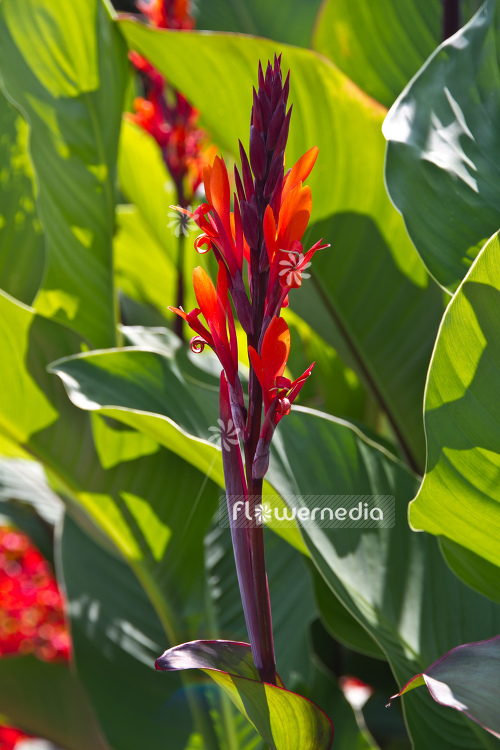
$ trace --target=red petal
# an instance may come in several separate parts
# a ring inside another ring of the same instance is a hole
[[[210,278],[201,267],[196,267],[193,271],[193,284],[196,297],[199,306],[208,324],[212,322],[216,325],[217,319],[217,294],[214,286]]]
[[[288,359],[290,348],[290,332],[287,323],[283,318],[274,317],[269,326],[264,336],[261,353],[261,357],[264,371],[267,389],[270,390],[275,384],[276,378],[283,374]]]

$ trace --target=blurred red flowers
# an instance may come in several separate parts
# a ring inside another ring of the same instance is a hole
[[[0,527],[0,656],[32,654],[44,661],[65,661],[69,659],[71,644],[64,617],[64,606],[62,597],[50,565],[26,535],[9,527]]]

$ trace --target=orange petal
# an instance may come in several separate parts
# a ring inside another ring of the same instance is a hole
[[[168,309],[172,312],[176,314],[185,320],[187,320],[187,314],[182,310],[178,308],[169,305]]]
[[[274,317],[269,326],[264,336],[261,353],[261,358],[268,390],[274,386],[277,377],[283,374],[288,359],[290,348],[290,332],[286,321],[280,317]]]
[[[312,201],[310,188],[299,183],[287,196],[280,210],[278,234],[278,245],[280,249],[289,249],[291,242],[301,240],[309,221],[312,209]]]
[[[265,212],[263,224],[264,236],[269,262],[271,264],[278,250],[278,245],[276,239],[276,224],[273,211],[270,205],[268,205]]]
[[[304,182],[311,172],[317,158],[319,150],[317,146],[314,146],[308,151],[297,161],[284,181],[283,192],[283,198],[300,182]]]
[[[202,177],[204,185],[205,193],[207,200],[210,205],[212,204],[211,196],[210,185],[212,170],[212,166],[207,164],[202,171]]]
[[[230,234],[230,222],[229,218],[230,210],[230,189],[227,171],[224,161],[220,157],[216,157],[212,169],[210,184],[211,203],[219,215],[228,234]]]
[[[211,323],[217,326],[217,294],[214,286],[210,278],[201,267],[196,267],[193,271],[193,284],[196,297],[199,306],[204,316],[206,321]]]

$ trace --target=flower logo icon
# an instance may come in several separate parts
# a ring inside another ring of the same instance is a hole
[[[264,505],[260,504],[256,505],[254,512],[255,518],[258,524],[262,524],[265,522],[269,522],[271,519],[272,512],[269,504],[265,503]]]
[[[310,266],[310,262],[304,263],[305,258],[302,252],[292,251],[294,250],[280,252],[286,252],[286,258],[279,261],[280,270],[279,272],[279,276],[284,278],[285,283],[287,286],[297,288],[301,286],[302,279],[310,278],[310,274],[304,273],[304,270]]]
[[[196,224],[191,217],[179,211],[171,211],[167,214],[171,219],[167,226],[171,229],[175,236],[179,237],[181,234],[186,237],[197,228]],[[189,204],[187,208],[188,212],[192,212],[192,208]]]
[[[220,446],[227,451],[231,450],[231,445],[237,445],[239,441],[237,428],[235,426],[231,418],[226,425],[222,419],[218,419],[218,426],[213,426],[209,427],[209,431],[213,433],[208,441]]]

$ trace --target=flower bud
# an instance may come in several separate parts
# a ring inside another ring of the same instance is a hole
[[[243,182],[245,189],[246,197],[249,202],[254,193],[253,178],[250,166],[247,155],[241,141],[239,141],[241,164],[242,168],[242,172]]]
[[[257,248],[259,233],[259,225],[257,213],[252,204],[246,201],[241,201],[240,205],[242,224],[245,237],[250,248],[254,249]]]
[[[282,101],[275,110],[270,121],[267,136],[266,147],[268,151],[272,151],[277,141],[286,116],[286,109],[285,105]]]
[[[287,141],[289,129],[290,121],[293,105],[291,105],[285,118],[279,134],[278,139],[274,147],[275,152],[279,152],[284,151]]]
[[[267,154],[266,147],[263,135],[257,128],[252,125],[250,129],[250,162],[255,179],[263,180],[265,178],[267,169]]]

